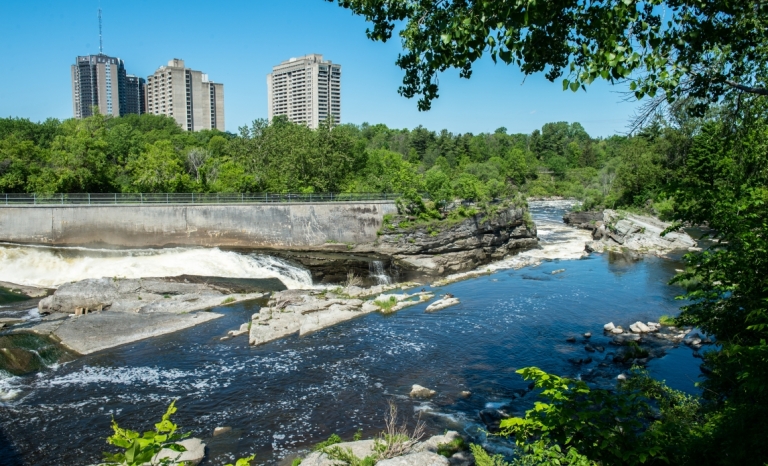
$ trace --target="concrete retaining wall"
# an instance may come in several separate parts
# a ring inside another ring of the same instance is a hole
[[[101,206],[0,206],[0,241],[30,244],[130,247],[190,246],[283,249],[298,249],[319,246],[329,242],[350,243],[371,242],[375,240],[385,214],[397,212],[393,201],[356,202],[224,205],[125,205]]]

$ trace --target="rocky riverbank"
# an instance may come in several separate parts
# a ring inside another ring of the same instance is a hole
[[[404,438],[394,439],[389,443],[400,441],[404,444],[402,451],[393,452],[399,445],[387,448],[388,442],[372,440],[361,440],[350,442],[335,443],[312,453],[302,459],[300,464],[306,466],[333,466],[339,464],[367,464],[359,462],[366,458],[375,458],[375,465],[384,466],[469,466],[475,463],[471,453],[467,451],[462,437],[455,431],[448,431],[441,435],[433,436],[423,441],[409,441]]]
[[[585,244],[586,250],[590,252],[629,252],[662,256],[676,250],[690,250],[696,247],[696,241],[683,231],[676,231],[661,235],[671,224],[652,217],[606,209],[602,211],[569,212],[562,217],[564,222],[575,227],[591,231],[593,240]]]
[[[446,220],[430,223],[417,223],[405,216],[395,216],[386,220],[377,241],[372,247],[377,253],[391,257],[398,268],[407,274],[422,274],[432,276],[438,276],[467,271],[516,253],[539,246],[536,227],[529,215],[526,207],[504,204],[491,206],[488,211],[478,213],[459,220]]]
[[[127,279],[113,278],[90,279],[62,285],[55,292],[38,303],[39,319],[18,322],[7,330],[9,334],[30,333],[46,337],[75,353],[83,355],[124,344],[173,332],[221,317],[219,313],[201,312],[214,307],[263,297],[265,293],[257,291],[244,291],[241,287],[201,282],[178,277],[174,278]]]
[[[310,270],[314,283],[321,284],[341,283],[350,271],[363,278],[365,285],[375,285],[377,280],[366,278],[374,276],[376,267],[398,280],[418,280],[470,271],[484,265],[524,251],[539,247],[536,226],[530,218],[527,207],[517,205],[510,201],[502,201],[482,208],[478,206],[459,207],[474,213],[466,217],[448,218],[426,222],[407,215],[386,215],[376,241],[368,243],[329,243],[316,247],[307,247],[289,251],[263,251],[300,264]]]

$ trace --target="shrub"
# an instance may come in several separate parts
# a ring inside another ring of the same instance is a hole
[[[312,448],[313,451],[317,451],[322,450],[328,447],[342,442],[342,439],[338,435],[334,433],[328,439],[324,441],[319,443]]]
[[[390,296],[388,300],[382,301],[374,301],[374,305],[375,304],[380,307],[382,311],[387,312],[391,310],[397,303],[397,299],[393,296]]]

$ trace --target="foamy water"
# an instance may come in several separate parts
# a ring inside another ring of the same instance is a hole
[[[177,276],[182,274],[233,278],[278,278],[290,289],[312,288],[312,280],[309,272],[275,257],[265,255],[245,254],[213,248],[188,248],[115,250],[79,248],[61,248],[2,245],[0,249],[0,280],[30,286],[55,288],[64,283],[91,278],[113,277],[130,278],[163,277]]]

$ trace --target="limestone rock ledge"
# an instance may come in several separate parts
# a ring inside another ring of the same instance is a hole
[[[419,224],[400,227],[401,221],[407,221],[407,217],[395,217],[390,224],[383,227],[375,246],[376,252],[393,258],[396,265],[404,271],[432,275],[442,275],[470,270],[512,254],[539,246],[536,229],[532,221],[526,221],[527,208],[522,207],[506,206],[493,213],[481,213],[456,222],[443,221],[432,224]]]
[[[135,279],[101,278],[63,284],[55,292],[38,303],[41,320],[14,326],[9,332],[16,333],[30,333],[46,336],[78,354],[85,355],[124,344],[181,330],[221,317],[218,313],[198,312],[222,305],[264,297],[264,293],[233,293],[221,287],[203,283],[187,283],[171,278]]]
[[[287,290],[273,294],[265,307],[252,316],[249,338],[250,345],[260,345],[296,333],[303,335],[323,329],[344,321],[359,317],[369,313],[378,311],[389,313],[432,299],[434,295],[428,292],[392,294],[383,294],[372,300],[365,301],[345,294],[337,294],[333,292],[312,290]]]
[[[671,232],[664,236],[660,234],[672,224],[651,217],[606,209],[605,211],[570,212],[564,215],[563,219],[566,224],[591,231],[594,241],[586,242],[585,249],[591,252],[615,251],[620,252],[628,251],[645,254],[664,255],[675,250],[690,250],[696,247],[696,241],[683,231]]]

